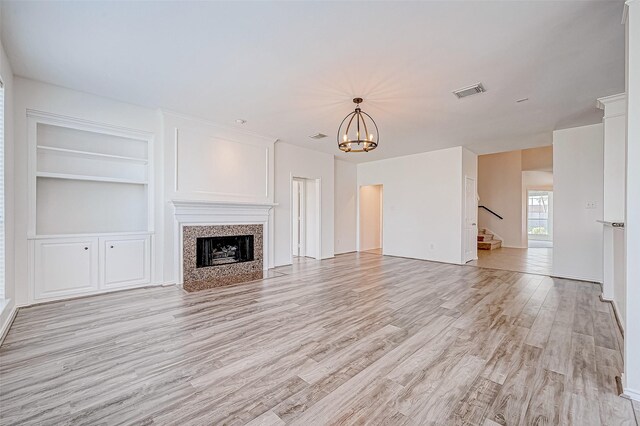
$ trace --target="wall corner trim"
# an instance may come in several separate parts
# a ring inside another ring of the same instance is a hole
[[[4,342],[5,338],[9,331],[11,327],[20,308],[14,304],[12,300],[9,300],[9,304],[11,304],[11,307],[8,305],[4,307],[11,310],[5,322],[0,330],[0,348]]]

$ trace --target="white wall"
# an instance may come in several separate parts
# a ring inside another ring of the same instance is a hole
[[[627,83],[627,115],[626,138],[627,142],[626,193],[626,278],[627,282],[626,301],[625,370],[623,378],[624,393],[640,402],[640,219],[640,62],[640,0],[628,0],[627,40],[627,67],[626,71]]]
[[[164,242],[163,271],[165,284],[179,281],[177,264],[179,245],[176,241],[173,208],[169,200],[196,200],[234,202],[272,203],[274,199],[274,139],[232,127],[219,125],[208,121],[175,113],[163,112],[161,116],[163,149],[158,148],[163,154],[162,176],[165,202],[162,206],[164,216],[163,231]],[[267,267],[273,267],[273,247],[269,246],[268,255],[265,260]],[[268,225],[273,229],[273,217]]]
[[[44,112],[153,133],[155,137],[154,164],[155,185],[154,194],[155,225],[161,229],[163,220],[162,171],[162,153],[158,141],[160,134],[161,121],[158,111],[52,85],[27,79],[17,77],[14,79],[15,149],[15,257],[16,302],[20,306],[28,303],[28,267],[27,263],[28,253],[27,226],[27,132],[26,113],[28,109]],[[152,256],[152,283],[162,282],[162,264],[160,255],[163,247],[162,233],[157,230],[153,237]]]
[[[382,184],[384,193],[383,218],[384,254],[452,263],[462,264],[462,229],[463,171],[462,147],[456,147],[419,154],[358,164],[358,186]]]
[[[0,335],[1,337],[15,308],[16,303],[15,272],[15,234],[14,221],[15,217],[14,188],[14,121],[14,80],[12,70],[0,40],[0,72],[4,85],[4,106],[5,110],[4,125],[4,177],[5,187],[4,191],[5,221],[5,302],[0,302]]]
[[[478,214],[479,227],[489,229],[502,239],[504,247],[516,247],[521,248],[527,246],[526,229],[524,225],[525,213],[522,203],[522,151],[518,150],[496,154],[482,155],[478,157],[478,183],[479,205],[484,205],[504,218],[500,219],[483,209],[479,209]]]
[[[381,248],[382,244],[382,185],[368,185],[360,187],[359,198],[359,235],[360,239],[359,250],[362,251]]]
[[[268,203],[273,201],[273,159],[275,138],[270,138],[229,126],[221,126],[211,122],[177,114],[163,112],[163,121],[165,145],[166,195],[169,200],[174,199]]]
[[[335,254],[351,252],[355,251],[357,246],[356,240],[357,236],[357,164],[345,161],[336,159],[334,164],[335,180],[335,199],[334,226]]]
[[[292,199],[291,188],[292,177],[299,177],[311,179],[320,179],[321,183],[320,193],[321,205],[321,216],[320,220],[321,230],[321,259],[333,257],[334,252],[334,155],[319,152],[280,142],[276,142],[275,147],[275,185],[274,189],[276,205],[274,209],[274,262],[275,266],[291,264],[291,236],[292,228],[290,208]]]
[[[563,277],[599,282],[603,281],[603,243],[602,224],[595,222],[603,218],[603,124],[586,126],[554,131],[553,136],[554,171],[554,228],[553,275]],[[590,203],[595,208],[588,208]]]

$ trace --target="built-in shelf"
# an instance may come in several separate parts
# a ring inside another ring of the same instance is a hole
[[[147,164],[148,160],[144,158],[131,157],[100,153],[88,151],[75,150],[71,149],[54,147],[39,145],[36,147],[40,151],[46,152],[46,151],[66,154],[76,156],[84,157],[89,158],[93,158],[140,163],[143,164]]]
[[[100,182],[121,183],[146,185],[149,183],[146,181],[135,180],[129,179],[109,177],[93,176],[82,175],[68,174],[58,173],[42,172],[38,172],[35,177],[44,178],[64,179],[71,180],[76,180],[91,181]]]
[[[28,162],[28,196],[27,227],[30,302],[39,302],[100,293],[117,289],[147,285],[151,280],[151,248],[154,232],[153,134],[74,118],[27,110]]]

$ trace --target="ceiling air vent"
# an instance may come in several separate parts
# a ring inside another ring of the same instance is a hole
[[[327,137],[327,135],[320,133],[319,133],[309,136],[312,140],[313,139],[317,140],[322,139]]]
[[[462,98],[476,94],[485,92],[486,90],[482,84],[483,83],[477,83],[477,84],[470,86],[466,87],[453,91],[453,94],[456,95],[459,99]]]

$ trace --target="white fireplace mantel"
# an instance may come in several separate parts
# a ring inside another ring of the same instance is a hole
[[[174,270],[178,272],[178,284],[183,284],[183,273],[182,269],[183,261],[183,226],[246,224],[263,224],[263,269],[273,268],[274,261],[273,246],[273,219],[271,211],[277,204],[267,203],[243,202],[192,200],[171,200],[174,210],[175,227],[174,232],[174,258],[176,263]]]
[[[180,216],[189,217],[202,215],[215,216],[244,215],[253,216],[268,215],[270,210],[278,204],[272,203],[264,203],[217,201],[189,200],[173,200],[170,202],[174,207],[175,216]]]

